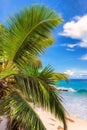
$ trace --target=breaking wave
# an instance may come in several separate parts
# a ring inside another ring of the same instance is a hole
[[[79,89],[77,92],[81,94],[84,93],[82,94],[87,94],[87,89]]]
[[[77,91],[72,88],[70,88],[58,87],[57,89],[60,91],[72,92],[76,92]]]
[[[59,91],[70,92],[74,92],[82,94],[87,94],[87,89],[80,89],[76,90],[72,88],[69,88],[59,87],[57,88]]]

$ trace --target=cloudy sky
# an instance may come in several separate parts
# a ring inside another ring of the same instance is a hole
[[[9,16],[10,16],[15,13],[13,12],[17,12],[22,8],[28,6],[35,3],[44,4],[48,6],[49,6],[49,8],[53,9],[59,13],[64,21],[63,24],[59,25],[59,26],[54,32],[54,36],[56,40],[54,45],[48,49],[46,53],[41,57],[44,66],[48,64],[50,64],[54,67],[56,71],[60,72],[64,72],[70,74],[71,78],[87,78],[87,0],[49,0],[51,1],[47,0],[0,0],[0,23],[5,24],[5,23]]]

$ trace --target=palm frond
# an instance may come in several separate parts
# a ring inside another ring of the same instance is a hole
[[[23,94],[26,98],[27,100],[31,100],[30,99],[35,103],[37,103],[46,109],[50,110],[51,112],[55,114],[56,118],[57,117],[63,122],[64,126],[64,130],[67,130],[66,122],[65,118],[65,114],[66,112],[62,104],[62,99],[58,90],[54,87],[55,83],[55,81],[59,80],[64,78],[65,80],[65,74],[63,78],[63,74],[58,75],[57,74],[55,79],[55,73],[53,69],[49,66],[46,66],[41,72],[39,71],[35,71],[35,68],[33,72],[33,67],[32,70],[30,72],[28,71],[27,77],[23,75],[17,75],[15,76],[16,80],[18,86],[17,87]]]
[[[57,117],[63,122],[64,126],[64,130],[68,129],[67,128],[65,116],[66,115],[66,111],[63,106],[62,103],[62,99],[59,92],[58,91],[55,87],[55,82],[63,79],[64,80],[68,78],[64,75],[66,74],[62,75],[64,74],[56,74],[53,69],[49,66],[46,66],[45,69],[43,69],[39,76],[39,79],[41,83],[49,94],[49,98],[50,96],[48,103],[49,101],[49,105],[47,105],[47,109],[49,110],[53,113],[54,113],[56,117]]]
[[[12,122],[12,127],[19,128],[17,127],[24,128],[24,130],[29,130],[30,127],[32,130],[46,130],[46,129],[39,117],[34,110],[34,109],[29,103],[23,96],[23,95],[16,91],[12,91],[9,95],[9,97],[6,97],[8,98],[4,100],[3,104],[3,108],[5,111],[6,113],[6,110],[8,115],[8,111],[10,107],[11,108],[10,111],[11,118]]]
[[[53,76],[55,80],[55,83],[57,81],[64,80],[68,82],[68,75],[64,73],[57,73],[55,72]]]
[[[2,69],[1,68],[0,75],[0,79],[3,79],[8,77],[12,75],[14,75],[18,73],[18,69],[17,68],[14,64],[9,67],[11,68],[6,68],[6,67]]]
[[[19,68],[19,73],[24,74],[26,73],[26,75],[30,68],[33,68],[33,70],[36,69],[34,70],[38,69],[37,70],[42,68],[42,64],[41,60],[37,57],[36,56],[32,56],[32,61],[30,63],[30,61],[25,64],[17,64],[18,70]],[[29,74],[30,73],[28,73],[28,74]]]
[[[31,6],[27,9],[21,10],[20,13],[16,13],[14,16],[9,18],[7,29],[8,29],[8,35],[6,35],[5,39],[6,43],[5,47],[5,51],[9,57],[9,60],[16,62],[17,64],[20,63],[22,64],[24,62],[28,60],[28,61],[32,59],[32,55],[36,55],[44,52],[46,48],[54,42],[54,40],[51,32],[56,26],[62,22],[61,18],[60,17],[57,13],[52,10],[51,10],[47,7],[38,5],[35,5]],[[10,47],[10,52],[9,50]]]
[[[18,127],[23,128],[26,130],[32,129],[33,130],[46,130],[43,124],[31,105],[29,103],[30,100],[40,105],[44,108],[51,111],[57,117],[63,122],[64,126],[64,130],[67,130],[67,127],[65,117],[65,110],[62,104],[62,99],[59,92],[58,91],[54,86],[56,81],[63,79],[63,80],[67,80],[66,76],[65,74],[61,74],[55,73],[53,69],[49,66],[47,66],[41,71],[39,70],[41,63],[39,66],[40,60],[37,61],[36,57],[41,54],[45,52],[46,48],[52,44],[53,44],[54,40],[53,36],[52,35],[52,30],[58,25],[63,22],[62,21],[60,17],[57,13],[45,6],[35,5],[32,6],[30,6],[30,8],[22,10],[18,13],[17,13],[12,17],[9,18],[8,23],[6,29],[6,34],[2,37],[0,39],[3,44],[0,43],[0,60],[4,60],[6,55],[7,66],[3,69],[0,69],[0,79],[4,80],[3,79],[10,76],[10,75],[14,75],[15,80],[15,84],[14,88],[9,85],[6,89],[7,89],[8,93],[5,99],[2,100],[3,104],[2,105],[3,109],[6,113],[6,114],[10,113],[11,114],[12,128],[16,128],[17,129]],[[3,59],[1,58],[2,56],[2,51],[3,53]]]
[[[4,50],[4,37],[6,36],[7,32],[6,28],[1,24],[0,25],[0,61],[1,63],[3,59],[7,57]]]

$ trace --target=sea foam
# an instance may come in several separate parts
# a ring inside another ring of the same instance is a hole
[[[57,90],[62,91],[72,92],[76,92],[76,90],[72,88],[59,87],[58,86]]]

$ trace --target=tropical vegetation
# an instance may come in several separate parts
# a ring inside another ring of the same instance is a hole
[[[38,5],[34,5],[27,8],[26,8],[15,14],[11,17],[10,17],[5,25],[0,25],[0,111],[3,115],[7,115],[8,119],[8,124],[7,126],[9,130],[46,130],[46,129],[37,113],[35,111],[33,105],[38,105],[45,109],[50,111],[52,113],[63,122],[64,126],[64,130],[68,130],[67,129],[65,114],[65,110],[62,104],[62,99],[59,92],[58,91],[55,87],[55,82],[61,80],[61,79],[66,80],[66,75],[65,75],[61,73],[56,73],[53,68],[49,65],[48,65],[44,68],[42,68],[42,64],[40,58],[39,60],[39,56],[45,52],[48,47],[54,43],[54,38],[52,34],[53,29],[55,29],[62,21],[61,17],[54,11],[45,6]]]

